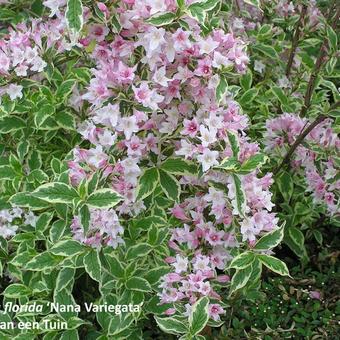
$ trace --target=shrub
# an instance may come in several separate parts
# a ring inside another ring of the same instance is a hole
[[[339,94],[334,81],[337,77],[337,39],[336,26],[339,15],[335,2],[326,9],[322,1],[297,4],[286,1],[147,1],[133,0],[99,2],[75,0],[38,0],[31,2],[5,1],[1,10],[0,53],[0,155],[1,210],[0,219],[4,322],[15,320],[16,327],[1,330],[3,336],[15,336],[72,339],[141,338],[151,331],[156,334],[170,333],[182,339],[203,339],[206,328],[222,326],[231,303],[240,298],[255,301],[260,295],[262,270],[268,270],[283,276],[290,276],[287,266],[272,250],[283,241],[304,261],[309,261],[303,239],[312,235],[322,244],[322,233],[313,225],[321,219],[335,225],[339,210],[339,140],[337,133]]]

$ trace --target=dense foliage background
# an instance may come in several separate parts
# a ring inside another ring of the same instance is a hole
[[[340,308],[339,303],[338,229],[340,225],[339,52],[338,48],[340,7],[338,1],[238,0],[124,0],[120,1],[54,0],[0,0],[0,286],[1,290],[0,339],[227,339],[335,339],[339,337]],[[96,310],[95,306],[122,305],[121,311]],[[80,306],[79,310],[50,309],[50,305]],[[19,322],[37,323],[40,327],[18,327]],[[52,326],[66,321],[67,330]],[[8,307],[14,305],[28,307],[17,311]],[[14,322],[15,328],[6,327],[7,322]]]

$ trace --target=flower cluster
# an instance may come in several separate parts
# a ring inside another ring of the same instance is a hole
[[[40,73],[44,70],[47,65],[44,54],[53,47],[59,53],[69,49],[74,45],[68,39],[64,33],[67,26],[64,17],[47,21],[37,20],[31,20],[30,22],[18,24],[15,29],[9,28],[9,33],[0,40],[0,74],[4,79],[13,77],[20,78],[29,77],[32,79],[41,80]],[[23,86],[10,81],[10,85],[0,87],[0,102],[3,95],[7,94],[12,101],[18,98],[22,98],[22,94]]]
[[[17,222],[23,220],[21,224],[27,225],[31,225],[29,226],[35,227],[36,222],[37,218],[32,212],[25,213],[21,208],[17,207],[12,207],[14,208],[0,210],[0,236],[6,239],[15,236],[15,235],[19,228]]]
[[[136,200],[136,187],[141,174],[140,163],[143,159],[148,159],[151,152],[161,158],[160,144],[163,136],[163,146],[169,143],[171,134],[182,146],[176,154],[186,152],[185,146],[189,147],[188,139],[194,139],[198,142],[192,152],[197,151],[196,159],[202,163],[204,171],[208,170],[213,164],[217,164],[217,152],[209,149],[210,145],[216,143],[219,132],[231,126],[235,129],[244,127],[247,118],[239,116],[232,102],[227,110],[219,108],[216,103],[215,92],[219,79],[218,72],[228,69],[244,72],[248,62],[244,43],[230,34],[218,29],[205,37],[201,37],[199,25],[192,18],[184,17],[191,29],[179,28],[170,32],[145,22],[151,15],[166,10],[176,10],[174,4],[158,7],[152,2],[147,5],[143,2],[133,2],[120,5],[119,16],[122,27],[122,32],[107,40],[108,30],[104,25],[95,24],[89,28],[89,35],[79,39],[84,48],[95,43],[91,56],[96,64],[90,84],[85,93],[73,95],[72,102],[89,101],[92,105],[89,114],[89,119],[81,124],[78,129],[84,139],[90,141],[95,147],[82,153],[86,157],[76,157],[70,163],[72,183],[78,182],[86,174],[80,163],[83,158],[92,167],[99,168],[108,164],[109,156],[112,152],[116,155],[116,162],[110,176],[113,187],[126,199],[118,209],[123,213],[129,214],[139,212],[142,207]],[[178,133],[181,125],[184,129]]]
[[[161,285],[162,291],[159,295],[161,299],[161,303],[172,303],[182,301],[187,302],[185,306],[189,314],[191,306],[202,296],[208,296],[213,299],[220,300],[221,298],[214,288],[215,284],[229,281],[229,277],[225,275],[218,275],[218,271],[222,271],[225,267],[227,262],[231,257],[229,250],[237,246],[238,242],[232,232],[226,232],[223,228],[219,227],[217,222],[206,221],[204,214],[206,210],[210,210],[210,214],[219,217],[219,222],[227,225],[231,223],[231,212],[225,208],[225,199],[222,191],[211,189],[208,194],[188,199],[173,208],[172,212],[175,217],[186,222],[183,227],[173,229],[169,245],[176,253],[176,257],[168,257],[165,261],[171,265],[173,271],[163,277]],[[219,320],[219,314],[226,313],[219,303],[210,304],[210,316],[215,320]]]
[[[107,245],[116,248],[120,244],[124,244],[124,240],[122,238],[124,230],[119,221],[118,217],[116,213],[113,209],[90,209],[90,218],[88,231],[85,234],[84,227],[81,222],[80,217],[76,216],[74,217],[71,225],[71,229],[75,240],[77,240],[95,248],[99,248],[102,246]]]
[[[307,190],[311,192],[315,203],[322,204],[326,206],[330,214],[339,213],[339,198],[338,194],[340,187],[340,181],[337,175],[339,172],[339,165],[335,158],[339,154],[340,144],[340,139],[331,127],[331,120],[325,120],[315,128],[306,136],[305,143],[299,145],[291,162],[296,171],[303,170],[306,180]],[[267,151],[272,153],[281,157],[285,155],[289,148],[295,141],[297,137],[304,129],[310,123],[308,119],[303,119],[293,114],[285,113],[276,118],[268,120],[266,124],[265,142]]]
[[[218,27],[204,36],[197,21],[187,16],[181,18],[187,24],[172,30],[154,26],[147,21],[153,14],[177,10],[174,4],[136,1],[122,4],[117,12],[122,28],[121,33],[111,36],[106,26],[97,23],[89,26],[88,33],[79,40],[83,48],[92,48],[91,57],[96,66],[92,69],[93,77],[85,91],[75,91],[70,104],[87,102],[91,104],[88,110],[88,119],[78,126],[78,131],[92,146],[88,149],[75,148],[73,160],[69,162],[71,183],[75,186],[98,170],[102,172],[107,181],[124,199],[115,209],[121,219],[126,215],[135,216],[146,209],[143,200],[137,200],[137,190],[144,166],[159,166],[169,154],[166,150],[173,150],[172,156],[177,156],[198,164],[203,176],[183,175],[178,182],[182,186],[191,186],[196,193],[174,207],[172,211],[173,215],[185,223],[183,228],[175,228],[169,245],[178,253],[170,261],[176,271],[163,278],[161,298],[163,302],[187,301],[189,307],[201,296],[206,295],[219,300],[211,282],[222,280],[216,272],[223,270],[232,257],[228,249],[240,246],[237,240],[241,237],[243,242],[254,242],[259,235],[277,228],[278,220],[272,210],[271,194],[269,188],[272,182],[270,174],[260,178],[256,169],[240,177],[244,201],[241,208],[238,203],[236,187],[232,175],[214,168],[224,159],[233,158],[233,152],[229,134],[233,135],[238,146],[237,162],[242,166],[249,158],[259,153],[259,146],[247,138],[248,119],[230,93],[226,91],[218,97],[216,93],[225,72],[244,73],[249,60],[242,40]],[[111,235],[103,224],[97,221],[97,214],[106,216],[107,211],[91,211],[89,237],[84,236],[79,217],[75,217],[72,226],[75,239],[96,246],[106,242],[110,246]],[[211,317],[217,320],[224,311],[219,304],[210,304]],[[226,190],[215,189],[211,182],[221,184]],[[106,17],[111,15],[110,9],[102,7]]]

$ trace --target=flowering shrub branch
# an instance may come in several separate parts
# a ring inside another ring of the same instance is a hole
[[[4,1],[7,27],[0,31],[0,228],[4,275],[4,302],[15,300],[28,304],[40,301],[44,304],[76,305],[90,299],[93,305],[124,305],[143,306],[115,315],[103,309],[88,315],[76,310],[36,313],[26,317],[42,322],[54,315],[69,325],[69,329],[56,332],[63,338],[77,339],[86,331],[98,338],[142,337],[144,324],[185,339],[202,339],[207,329],[220,327],[233,299],[258,300],[262,272],[290,276],[288,266],[275,255],[275,249],[284,242],[300,257],[307,258],[301,225],[306,215],[313,221],[323,215],[331,221],[339,212],[339,140],[337,133],[339,94],[332,80],[337,55],[336,14],[330,26],[315,2],[296,6],[290,1],[257,1],[181,0],[153,1],[131,0],[115,1],[48,0],[21,5],[19,18],[14,26],[16,4]],[[32,330],[32,336],[40,336],[47,330]],[[291,43],[285,35],[295,27]],[[19,313],[13,316],[19,321],[23,316]]]

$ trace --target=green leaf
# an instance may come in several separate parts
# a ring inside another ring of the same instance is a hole
[[[284,223],[280,228],[267,233],[257,241],[254,247],[255,250],[265,251],[273,248],[277,246],[282,240],[284,236]]]
[[[174,176],[160,169],[159,168],[159,172],[160,184],[167,197],[175,201],[179,201],[179,198],[181,190],[180,184]]]
[[[77,330],[68,330],[63,332],[60,338],[60,340],[77,340],[79,339],[78,332]]]
[[[52,247],[49,251],[54,254],[67,257],[67,256],[71,256],[82,253],[85,251],[86,247],[77,241],[69,239],[70,240],[64,240],[60,241]]]
[[[271,46],[263,44],[256,44],[252,47],[256,50],[261,52],[266,56],[273,59],[279,59],[279,56],[275,49]]]
[[[70,283],[74,281],[74,278],[76,270],[74,268],[68,267],[63,267],[58,274],[56,281],[56,286],[55,290],[58,291],[60,291],[66,288],[70,285]]]
[[[55,109],[51,104],[43,104],[39,109],[34,115],[34,120],[35,126],[39,128],[46,120],[49,117],[54,113]]]
[[[35,227],[37,231],[39,231],[44,232],[49,226],[52,219],[54,215],[55,214],[50,212],[46,212],[42,214],[41,214],[38,218],[36,222],[36,226]]]
[[[234,132],[228,131],[227,134],[229,142],[233,155],[234,159],[238,160],[239,150],[240,152],[240,147],[238,137],[236,133]]]
[[[269,269],[274,272],[282,276],[290,276],[289,273],[289,271],[285,263],[282,261],[274,257],[269,255],[265,255],[259,254],[257,256],[262,263]]]
[[[120,334],[125,332],[123,331],[128,331],[128,329],[135,320],[136,316],[135,314],[135,316],[131,313],[123,313],[119,315],[114,315],[110,317],[110,321],[108,329],[109,338],[110,339],[121,339],[121,337],[118,337],[114,335]]]
[[[252,103],[257,96],[258,96],[258,92],[259,92],[258,88],[251,88],[245,92],[241,97],[239,100],[239,102],[241,105],[242,106],[246,106]]]
[[[13,132],[24,128],[28,126],[27,125],[26,121],[21,118],[14,116],[11,115],[11,116],[4,117],[1,121],[0,119],[0,134]]]
[[[209,11],[213,9],[219,4],[221,3],[221,0],[204,0],[206,1],[201,1],[201,5],[202,7],[205,11]]]
[[[159,267],[153,268],[148,271],[147,272],[144,277],[151,285],[157,284],[163,276],[170,272],[170,270],[169,266],[163,266]]]
[[[82,29],[83,21],[83,10],[82,1],[80,0],[67,0],[66,19],[69,28],[74,31],[78,32]]]
[[[167,25],[172,23],[176,17],[176,14],[171,12],[167,12],[162,14],[153,16],[146,20],[149,23],[155,26],[162,26]]]
[[[275,86],[274,85],[271,89],[274,95],[275,95],[282,105],[288,105],[289,103],[288,98],[285,94],[283,90],[279,87]]]
[[[247,267],[254,261],[255,257],[253,253],[251,252],[244,252],[235,257],[232,261],[229,267],[232,268],[239,269],[243,269]]]
[[[234,157],[227,157],[218,165],[213,168],[220,169],[222,169],[228,171],[234,171],[240,168],[240,162]]]
[[[111,13],[111,17],[112,31],[113,29],[114,33],[119,34],[122,28],[121,25],[119,18],[119,16],[117,14],[115,15]]]
[[[233,294],[234,292],[242,288],[247,284],[250,277],[252,273],[252,266],[250,265],[242,269],[237,270],[233,276],[231,282],[230,288],[229,295]]]
[[[55,120],[59,126],[67,130],[74,130],[76,126],[75,117],[70,112],[64,111],[60,111],[54,116]]]
[[[181,9],[183,9],[185,5],[185,0],[176,0],[177,6]]]
[[[76,84],[76,80],[74,79],[69,79],[64,81],[59,85],[55,95],[58,98],[62,100],[62,99],[66,98],[71,94],[73,89]]]
[[[139,291],[144,292],[150,292],[152,289],[148,281],[147,280],[140,277],[132,277],[128,279],[126,283],[126,287],[127,289]]]
[[[284,171],[277,179],[276,182],[281,193],[286,202],[290,202],[289,201],[293,194],[294,190],[294,184],[290,174],[288,172]]]
[[[79,209],[81,223],[83,227],[84,231],[85,236],[86,235],[89,228],[90,223],[90,219],[91,215],[89,209],[87,205],[83,205],[85,206],[82,206],[80,210]]]
[[[127,261],[128,260],[132,260],[137,258],[138,257],[143,257],[147,256],[150,251],[151,251],[153,247],[146,243],[140,243],[128,248],[126,256]]]
[[[44,252],[36,256],[25,265],[25,269],[27,270],[38,271],[44,271],[55,267],[62,259],[63,258],[54,255],[49,252]]]
[[[248,90],[251,88],[252,80],[252,74],[250,70],[248,69],[247,73],[241,76],[240,81],[241,87],[242,85],[243,90],[247,91]]]
[[[159,181],[159,173],[157,169],[155,168],[149,168],[151,169],[146,169],[141,177],[140,176],[137,192],[137,200],[139,200],[143,199],[151,194],[155,190],[157,185]]]
[[[259,168],[264,164],[265,164],[268,159],[268,157],[263,154],[255,154],[249,158],[242,164],[240,168],[237,172],[238,174],[242,174],[243,175],[248,174]]]
[[[56,243],[63,235],[67,226],[67,221],[63,220],[56,220],[52,225],[50,231],[50,240],[54,243]]]
[[[84,256],[83,261],[86,272],[88,273],[93,280],[100,282],[101,274],[101,265],[99,257],[97,250],[92,249],[89,253]]]
[[[161,169],[169,173],[177,175],[197,174],[198,172],[197,166],[193,163],[181,158],[167,158],[161,165]]]
[[[73,203],[73,201],[79,199],[79,196],[76,190],[70,186],[64,183],[60,182],[54,182],[45,184],[39,187],[32,193],[34,196],[50,203]]]
[[[235,195],[236,207],[233,208],[236,209],[235,213],[243,217],[246,206],[246,199],[245,192],[244,192],[240,178],[235,174],[230,175],[232,176],[234,184],[235,190]]]
[[[31,193],[26,192],[23,192],[15,194],[14,195],[10,197],[9,201],[14,205],[22,207],[27,207],[31,209],[32,210],[37,210],[46,208],[49,206],[48,203],[38,198],[34,197]]]
[[[11,180],[15,179],[18,175],[12,167],[8,165],[1,165],[0,168],[0,180]]]
[[[260,0],[244,0],[245,3],[255,6],[259,9],[261,10],[260,4]]]
[[[337,45],[338,43],[337,38],[338,40],[337,35],[331,26],[327,26],[327,36],[330,48],[333,50],[331,51],[336,51],[337,49]]]
[[[112,189],[106,188],[97,190],[88,196],[86,203],[87,202],[88,206],[96,208],[109,208],[113,207],[119,203],[122,199],[122,197],[116,192]]]
[[[209,309],[208,311],[209,303],[209,298],[205,296],[197,301],[193,306],[189,315],[189,319],[190,333],[191,335],[195,335],[199,333],[203,330],[207,323],[209,319]]]
[[[187,326],[182,322],[172,317],[165,317],[167,318],[162,317],[154,316],[155,320],[156,320],[157,324],[162,331],[166,333],[173,334],[177,335],[182,334],[187,332]]]
[[[17,144],[17,150],[18,156],[21,161],[22,162],[27,154],[29,150],[30,144],[28,140],[23,140]]]
[[[203,6],[199,3],[192,3],[188,8],[189,14],[192,18],[196,19],[199,23],[203,24],[205,20],[206,16],[206,13],[202,7]]]
[[[123,278],[124,276],[124,270],[123,265],[116,257],[109,255],[105,255],[105,258],[111,270],[110,269],[110,273],[114,276],[118,278]]]
[[[216,88],[216,98],[217,102],[221,102],[221,101],[225,96],[228,90],[228,85],[226,77],[224,75],[220,75],[220,79],[218,84]]]
[[[304,249],[304,241],[305,241],[303,233],[297,228],[292,226],[291,225],[288,229],[288,234],[293,242],[295,243],[295,245],[302,249],[303,247]]]
[[[313,234],[317,242],[322,246],[323,242],[323,237],[321,232],[317,230],[313,230]]]
[[[3,293],[4,296],[8,298],[19,298],[29,296],[31,293],[31,289],[22,284],[12,284],[8,286]]]

